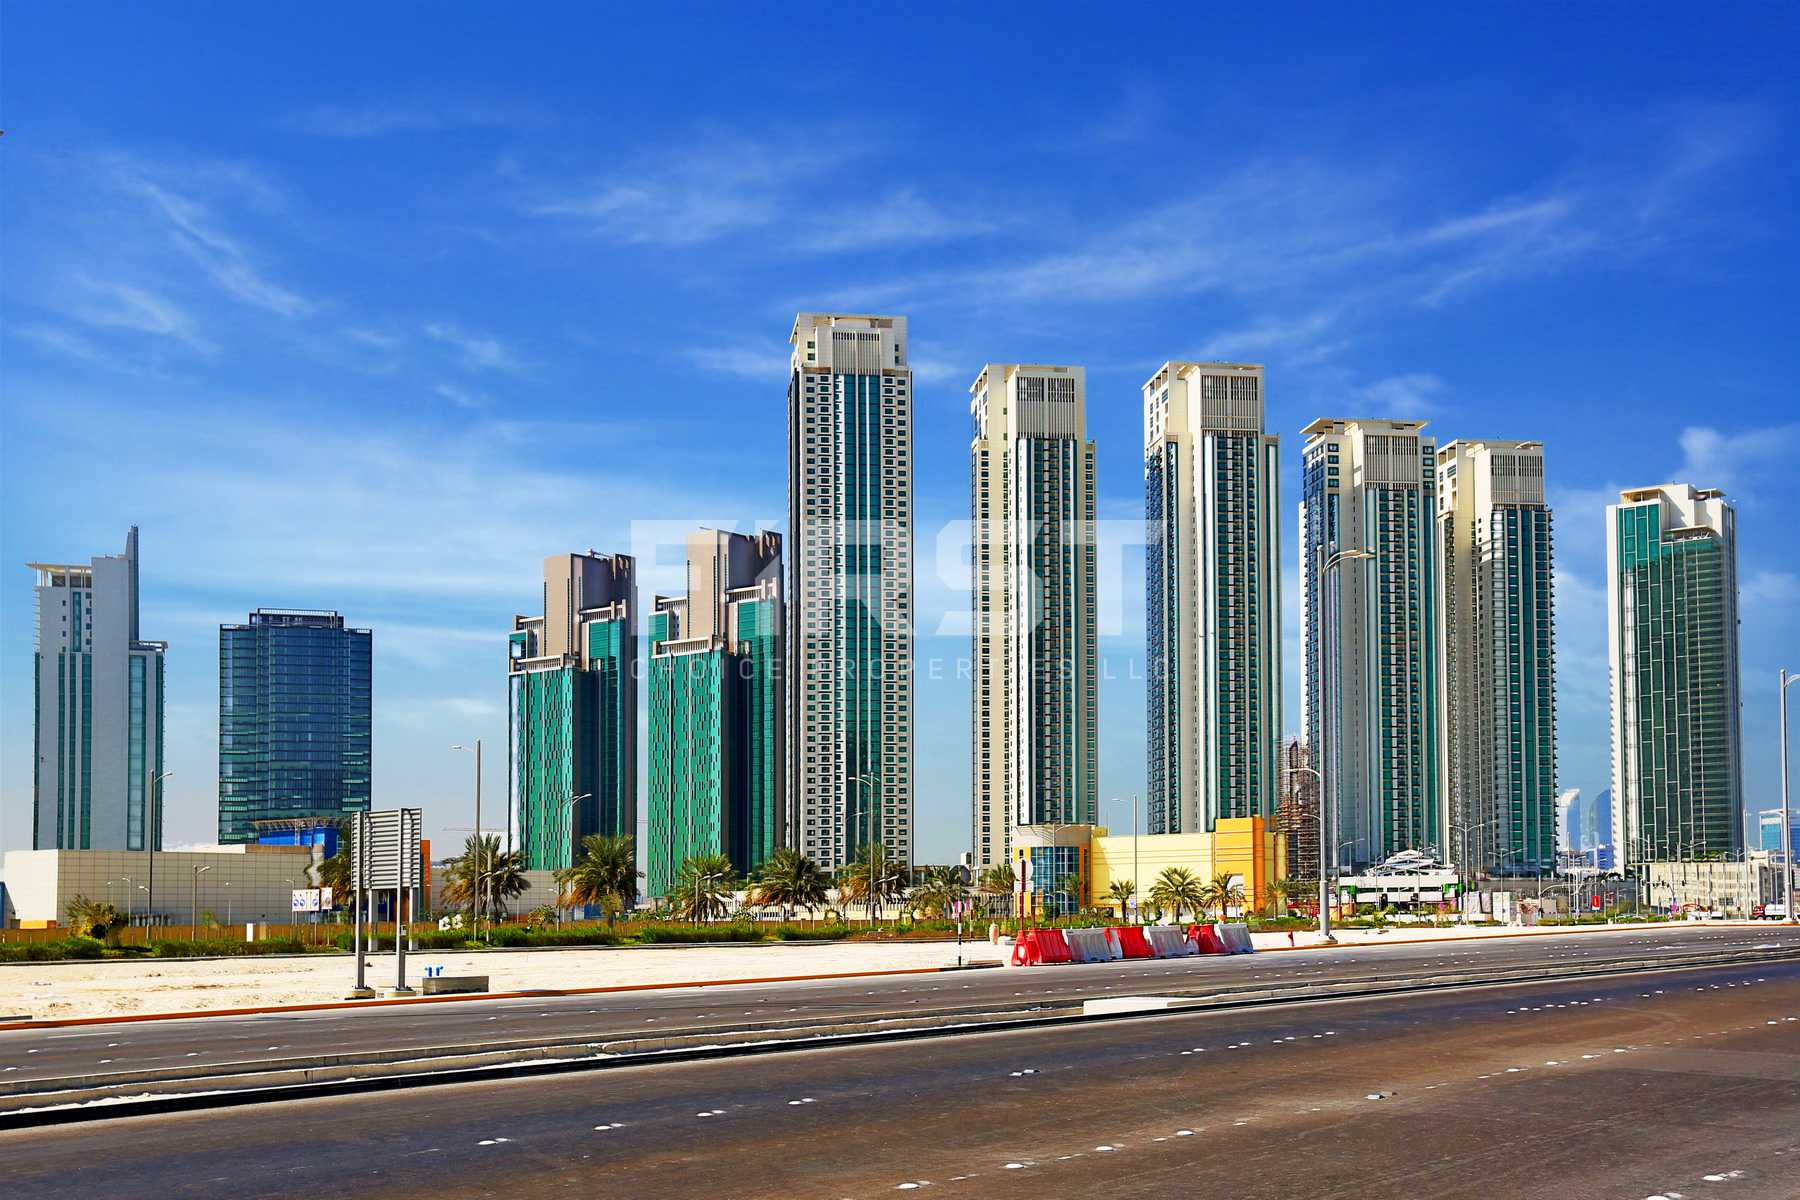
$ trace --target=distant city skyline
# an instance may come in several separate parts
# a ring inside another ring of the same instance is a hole
[[[484,739],[484,820],[495,822],[507,796],[506,697],[495,639],[540,603],[542,558],[591,547],[614,554],[705,527],[785,530],[787,339],[796,310],[906,314],[913,371],[917,858],[947,862],[969,837],[967,569],[942,533],[968,518],[968,382],[986,361],[1084,364],[1103,540],[1098,572],[1100,819],[1117,827],[1145,792],[1145,633],[1142,546],[1118,546],[1143,513],[1142,383],[1160,362],[1225,359],[1265,364],[1267,432],[1280,437],[1284,731],[1299,731],[1299,431],[1327,413],[1428,421],[1434,434],[1542,441],[1554,512],[1559,785],[1595,795],[1610,782],[1603,507],[1624,490],[1670,480],[1722,488],[1738,510],[1744,807],[1775,804],[1775,670],[1800,666],[1800,575],[1789,550],[1800,509],[1787,469],[1800,447],[1792,381],[1800,376],[1795,112],[1784,16],[1669,11],[1500,29],[1471,11],[1423,10],[1347,58],[1355,13],[1315,12],[1303,30],[1273,12],[1223,24],[1177,9],[1083,31],[1084,55],[1068,61],[1066,24],[968,11],[957,40],[910,21],[892,31],[906,73],[776,70],[793,36],[765,21],[640,13],[645,38],[697,38],[722,53],[717,71],[679,83],[643,56],[593,56],[614,34],[601,13],[574,13],[554,38],[496,11],[444,26],[392,10],[364,13],[353,55],[327,31],[259,11],[214,24],[204,44],[150,10],[117,12],[102,28],[64,8],[9,11],[6,269],[0,285],[0,765],[0,846],[32,840],[32,561],[88,561],[140,524],[142,631],[166,641],[166,844],[216,838],[218,628],[259,607],[338,609],[375,632],[373,751],[377,805],[422,805],[434,844],[456,844],[473,820],[469,756],[447,748]],[[1200,37],[1217,53],[1204,92],[1177,89],[1134,68],[1145,47]],[[640,596],[683,591],[679,550],[660,562],[638,553]]]

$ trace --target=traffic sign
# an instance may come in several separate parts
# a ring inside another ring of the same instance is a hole
[[[353,823],[353,856],[364,887],[374,889],[411,888],[419,883],[419,860],[422,829],[422,810],[413,808],[367,812]]]

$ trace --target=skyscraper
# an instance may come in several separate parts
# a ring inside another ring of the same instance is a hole
[[[649,829],[646,849],[648,894],[666,895],[683,862],[695,855],[727,854],[742,876],[756,870],[785,840],[785,763],[783,751],[783,614],[780,535],[770,532],[750,535],[700,529],[687,539],[688,595],[679,598],[655,597],[649,623],[648,720]]]
[[[977,868],[1010,861],[1011,829],[1022,825],[1092,823],[1097,820],[1097,654],[1094,443],[1085,436],[1085,374],[1081,367],[989,364],[970,387],[974,432],[971,448],[972,567],[972,844]]]
[[[1466,873],[1535,873],[1554,868],[1557,845],[1555,706],[1551,513],[1546,505],[1543,448],[1537,441],[1455,440],[1437,454],[1437,544],[1442,600],[1440,635],[1442,730],[1446,748],[1443,793],[1448,805],[1448,848],[1451,859]]]
[[[341,817],[369,810],[371,798],[372,635],[368,629],[349,629],[337,612],[258,609],[245,623],[220,627],[219,702],[218,840],[224,844],[256,841],[255,820]]]
[[[164,774],[164,642],[140,639],[138,529],[132,526],[122,555],[93,557],[88,564],[28,563],[36,575],[37,630],[34,663],[35,727],[33,846],[38,849],[140,850],[161,845],[160,780]]]
[[[1607,508],[1608,637],[1612,682],[1612,840],[1622,864],[1721,856],[1744,849],[1741,791],[1735,511],[1719,490],[1664,484],[1622,492],[1619,502]]]
[[[1219,818],[1272,816],[1277,805],[1282,724],[1279,571],[1279,438],[1264,434],[1263,367],[1249,364],[1166,362],[1144,385],[1147,573],[1148,826],[1151,833],[1211,831]]]
[[[797,848],[833,869],[877,839],[888,855],[910,862],[913,851],[913,635],[912,382],[904,317],[802,313],[793,324],[789,395],[789,618],[787,652],[789,795]]]
[[[558,869],[569,865],[582,838],[590,834],[635,834],[637,821],[635,563],[629,555],[606,556],[592,552],[552,556],[544,560],[543,617],[515,616],[509,640],[509,810],[514,846],[524,854],[526,869]]]
[[[1439,582],[1435,559],[1434,500],[1435,446],[1418,421],[1320,419],[1307,426],[1300,514],[1302,610],[1302,726],[1324,780],[1335,861],[1367,865],[1406,849],[1446,855],[1438,686]]]

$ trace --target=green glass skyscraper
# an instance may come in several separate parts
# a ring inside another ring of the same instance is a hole
[[[912,384],[905,317],[802,312],[792,325],[788,405],[788,531],[787,750],[793,843],[828,869],[837,869],[876,843],[887,858],[911,863],[913,855],[913,595]]]
[[[1142,386],[1145,420],[1147,724],[1147,824],[1151,834],[1213,831],[1219,819],[1275,815],[1280,788],[1279,761],[1282,724],[1279,547],[1279,438],[1264,433],[1264,370],[1256,364],[1167,362]]]
[[[372,634],[366,629],[349,629],[337,612],[256,610],[245,624],[220,626],[218,837],[221,844],[256,842],[258,820],[333,819],[368,810],[371,799]]]
[[[1440,585],[1435,559],[1435,445],[1417,421],[1320,419],[1306,426],[1300,514],[1302,724],[1315,768],[1322,773],[1333,858],[1347,865],[1371,864],[1407,849],[1447,857],[1442,772],[1439,653]]]
[[[1090,824],[1098,820],[1098,661],[1095,524],[1095,445],[1085,434],[1085,370],[1071,366],[988,364],[971,386],[972,643],[971,666],[973,845],[977,868],[1009,862],[1014,832],[1024,826]],[[1033,876],[1040,891],[1053,892],[1065,882],[1053,868]],[[1052,847],[1033,852],[1050,864]]]
[[[1466,874],[1533,874],[1555,870],[1557,842],[1556,730],[1551,515],[1546,503],[1543,447],[1535,442],[1460,439],[1441,448],[1437,462],[1437,532],[1443,618],[1440,624],[1441,706],[1450,858]]]
[[[725,854],[742,876],[751,873],[785,842],[784,696],[782,685],[784,624],[780,535],[770,532],[749,535],[702,529],[687,540],[688,596],[655,598],[649,623],[647,892],[654,896],[666,895],[683,862],[692,856]]]
[[[1607,511],[1609,646],[1612,678],[1612,838],[1620,865],[1727,857],[1744,849],[1741,779],[1735,511],[1719,490],[1665,484],[1626,492]]]
[[[543,616],[516,616],[509,639],[508,769],[510,834],[528,869],[559,869],[570,865],[582,838],[590,834],[635,834],[637,821],[635,563],[631,556],[590,553],[552,556],[544,561]]]

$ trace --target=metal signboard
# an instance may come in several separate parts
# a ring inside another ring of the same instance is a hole
[[[419,885],[419,862],[422,827],[422,809],[404,809],[373,811],[362,815],[353,825],[354,860],[363,886],[372,889],[410,888]]]

